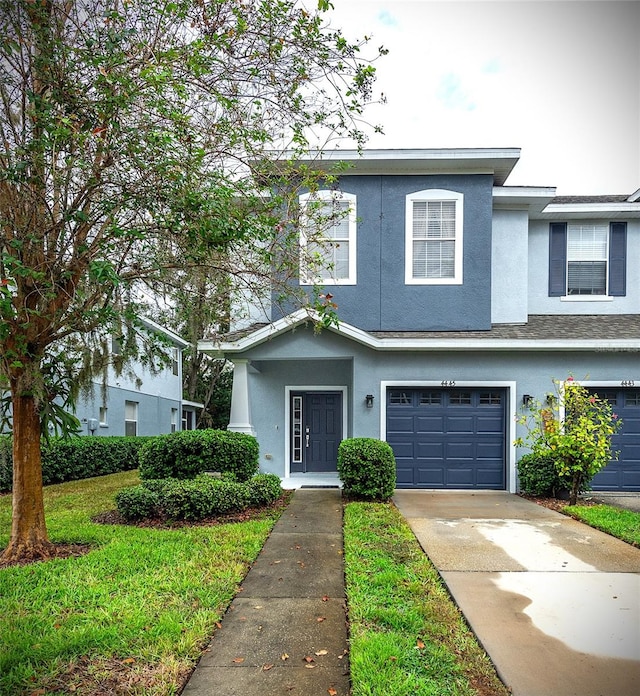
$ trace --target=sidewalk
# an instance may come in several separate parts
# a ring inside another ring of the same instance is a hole
[[[397,490],[393,498],[496,667],[499,675],[515,696],[637,696],[640,692],[640,550],[565,516],[514,495],[502,492],[461,492]]]
[[[227,612],[209,647],[201,659],[183,692],[183,696],[273,696],[283,694],[306,696],[324,695],[347,696],[349,689],[349,672],[343,560],[341,491],[336,489],[300,489],[295,491],[291,502],[276,525]]]

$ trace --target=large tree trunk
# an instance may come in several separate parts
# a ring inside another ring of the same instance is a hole
[[[13,428],[13,503],[11,536],[9,544],[3,553],[2,560],[10,562],[51,558],[54,545],[49,541],[45,521],[44,510],[40,436],[40,420],[34,396],[29,390],[23,390],[21,386],[22,379],[12,380]]]

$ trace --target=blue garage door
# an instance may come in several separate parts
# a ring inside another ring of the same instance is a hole
[[[602,398],[606,398],[611,404],[615,413],[622,419],[622,427],[619,433],[612,439],[612,449],[619,452],[617,460],[612,462],[594,477],[591,485],[593,490],[608,491],[640,491],[640,389],[636,388],[605,389],[591,388],[589,390],[596,393]]]
[[[387,440],[393,449],[397,460],[397,488],[471,489],[485,489],[502,490],[506,488],[505,460],[505,431],[506,391],[499,389],[460,389],[394,388],[387,390]]]

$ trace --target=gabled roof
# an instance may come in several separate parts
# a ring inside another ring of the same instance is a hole
[[[466,351],[484,350],[499,351],[640,351],[640,315],[530,315],[526,324],[495,324],[487,331],[368,332],[343,322],[336,327],[325,329],[378,351],[439,351],[443,350]],[[234,334],[219,342],[202,340],[198,345],[199,350],[221,356],[240,354],[306,323],[315,317],[307,310],[299,310],[275,322],[258,325],[245,331]]]
[[[162,334],[175,344],[181,348],[185,348],[189,346],[189,342],[184,339],[174,332],[167,328],[146,317],[141,317],[140,321],[151,331]]]

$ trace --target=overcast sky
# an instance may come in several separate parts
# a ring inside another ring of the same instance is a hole
[[[490,2],[483,0],[333,0],[332,23],[351,39],[369,34],[373,48],[384,44],[390,54],[379,60],[377,90],[385,94],[388,104],[370,110],[369,119],[384,126],[385,136],[371,135],[368,148],[495,147],[521,147],[521,159],[507,182],[512,185],[557,186],[557,194],[631,193],[640,187],[640,2],[521,0]]]

